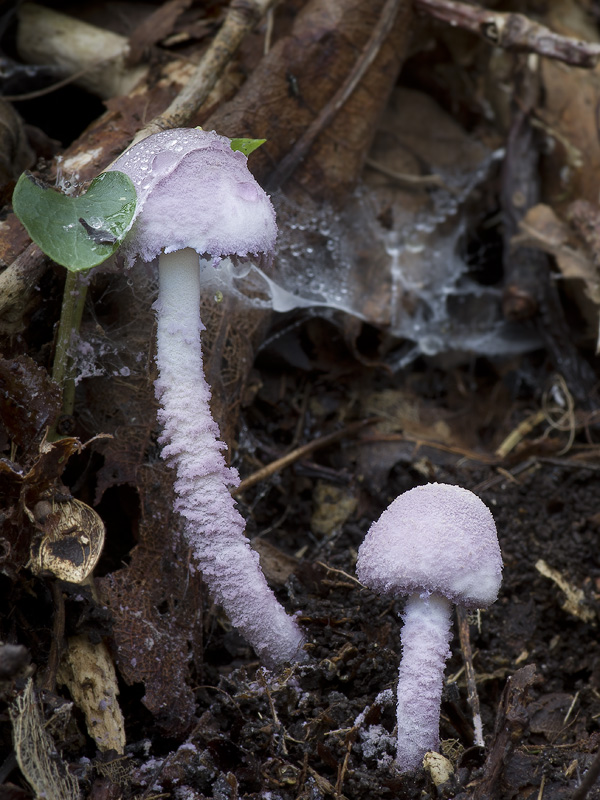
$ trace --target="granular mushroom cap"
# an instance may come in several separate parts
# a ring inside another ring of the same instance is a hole
[[[475,494],[459,486],[432,483],[417,487],[400,495],[371,527],[359,551],[357,574],[361,582],[378,593],[398,596],[415,593],[426,594],[437,592],[457,604],[471,608],[484,607],[495,601],[501,581],[502,562],[495,524],[491,512]]]
[[[121,249],[129,264],[138,258],[149,263],[162,252],[168,253],[189,247],[217,261],[223,257],[267,253],[273,249],[277,233],[275,214],[269,197],[256,182],[248,168],[246,155],[239,151],[232,151],[229,139],[214,132],[188,128],[160,132],[140,142],[124,153],[110,168],[127,173],[136,188],[138,203],[135,221]]]

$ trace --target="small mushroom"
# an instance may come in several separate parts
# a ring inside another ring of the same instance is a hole
[[[303,636],[295,620],[287,615],[266,582],[255,553],[244,534],[245,521],[236,509],[229,489],[240,481],[236,470],[226,465],[217,425],[210,414],[210,389],[204,377],[201,343],[200,270],[216,267],[223,258],[271,253],[277,232],[274,210],[269,199],[247,168],[246,155],[232,150],[229,138],[197,129],[178,129],[159,132],[127,150],[111,167],[127,174],[136,187],[138,202],[136,219],[123,244],[123,255],[131,263],[136,259],[148,262],[158,257],[159,295],[155,306],[157,314],[157,362],[159,373],[155,386],[160,405],[159,420],[163,426],[161,440],[163,457],[175,468],[176,508],[184,519],[184,531],[193,555],[214,598],[268,666],[277,666],[303,657]]]
[[[409,772],[420,766],[425,753],[437,749],[439,744],[439,716],[445,663],[450,653],[451,603],[471,608],[486,607],[495,601],[501,581],[502,561],[494,520],[487,506],[473,493],[458,486],[434,483],[414,488],[396,498],[371,527],[359,549],[356,572],[361,582],[376,592],[394,597],[408,595],[403,617],[404,624],[401,632],[402,658],[399,671],[397,717],[398,744],[395,764],[400,772]]]

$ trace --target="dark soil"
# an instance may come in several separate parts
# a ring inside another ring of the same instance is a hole
[[[497,603],[472,621],[470,631],[487,751],[472,747],[472,717],[467,703],[462,654],[456,635],[447,667],[441,722],[442,747],[456,765],[455,777],[436,792],[428,776],[396,776],[390,763],[394,753],[395,686],[400,655],[399,639],[401,603],[378,597],[356,583],[354,572],[356,551],[370,522],[391,498],[423,481],[413,464],[397,464],[376,495],[359,488],[343,465],[354,459],[360,443],[320,453],[319,463],[301,464],[268,490],[263,487],[251,506],[254,520],[267,513],[276,517],[291,503],[294,511],[268,537],[277,547],[290,551],[304,547],[303,557],[280,595],[287,608],[299,610],[309,643],[310,662],[273,676],[250,661],[235,667],[245,651],[236,634],[213,626],[207,645],[201,688],[197,689],[198,721],[182,745],[157,740],[145,725],[131,721],[137,738],[151,741],[152,760],[140,756],[140,745],[132,744],[131,791],[169,792],[176,797],[362,798],[421,797],[569,798],[592,762],[600,734],[600,655],[596,632],[600,565],[597,543],[596,471],[565,459],[559,466],[534,460],[515,476],[463,460],[445,467],[423,458],[431,479],[458,484],[476,491],[491,508],[496,519],[505,567],[503,584]],[[315,483],[325,477],[335,487],[358,492],[360,512],[326,539],[310,531]],[[564,609],[566,594],[535,567],[541,559],[556,570],[578,594],[578,605]],[[310,392],[336,392],[321,380]],[[247,431],[264,441],[270,430]],[[222,664],[224,650],[238,657]],[[282,403],[278,414],[294,414]]]

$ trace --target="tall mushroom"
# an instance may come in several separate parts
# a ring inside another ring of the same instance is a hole
[[[200,317],[200,270],[214,267],[224,258],[271,253],[277,232],[274,210],[269,199],[248,170],[246,155],[232,150],[229,138],[197,129],[175,129],[154,134],[125,152],[111,167],[127,174],[135,185],[138,196],[137,217],[121,249],[129,264],[138,259],[149,262],[159,257],[159,295],[155,307],[157,315],[157,362],[159,373],[155,388],[160,404],[159,419],[163,427],[161,439],[163,457],[175,468],[176,509],[184,519],[184,531],[195,559],[213,596],[268,667],[302,658],[303,636],[295,620],[288,616],[267,584],[257,557],[244,534],[245,522],[235,507],[229,488],[239,484],[238,471],[226,465],[218,428],[209,411],[210,389],[204,378],[200,335],[203,327]]]
[[[394,596],[409,595],[404,611],[401,636],[402,658],[399,671],[397,716],[398,730],[396,765],[401,772],[411,771],[419,767],[426,752],[437,749],[439,742],[439,715],[445,663],[450,654],[451,622],[451,602],[470,608],[486,607],[495,601],[501,581],[502,563],[495,523],[487,506],[472,492],[458,486],[434,483],[414,488],[396,498],[371,527],[359,550],[356,572],[360,581],[378,593]]]

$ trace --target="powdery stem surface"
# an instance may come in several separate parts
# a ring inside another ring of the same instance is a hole
[[[419,768],[426,752],[437,749],[439,744],[439,718],[445,663],[450,654],[451,604],[444,596],[433,594],[422,598],[418,593],[409,597],[403,616],[404,623],[401,634],[402,656],[399,672],[397,716],[398,720],[398,741],[396,763],[401,772],[407,772]]]
[[[185,520],[184,532],[213,597],[225,610],[231,622],[249,642],[266,665],[273,667],[302,657],[303,636],[295,621],[288,616],[267,584],[259,564],[258,554],[251,549],[244,532],[245,522],[235,507],[229,488],[239,483],[237,471],[227,466],[223,455],[225,445],[219,441],[219,430],[210,413],[210,389],[204,378],[201,342],[199,260],[196,251],[187,249],[159,257],[159,297],[157,303],[157,361],[159,373],[155,392],[160,403],[159,422],[164,426],[161,440],[163,456],[176,471],[175,490],[177,497],[175,508]]]

